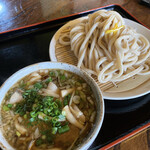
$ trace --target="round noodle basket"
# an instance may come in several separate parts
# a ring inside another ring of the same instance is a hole
[[[33,72],[37,71],[41,69],[61,69],[72,72],[73,73],[81,77],[82,78],[89,84],[93,91],[93,93],[96,99],[97,113],[96,120],[95,118],[95,123],[93,127],[89,133],[87,135],[83,141],[77,148],[78,149],[85,150],[89,148],[89,147],[93,142],[98,134],[103,122],[104,114],[104,101],[100,89],[94,80],[84,71],[83,70],[76,67],[75,66],[64,63],[54,62],[42,62],[32,65],[28,66],[20,70],[7,79],[3,84],[0,89],[0,96],[1,94],[0,100],[0,104],[2,104],[2,102],[6,94],[13,85],[26,76]],[[1,126],[0,131],[0,147],[3,149],[8,150],[12,150],[15,148],[12,148],[5,138],[2,131],[2,126]],[[3,126],[1,118],[0,121],[1,125]],[[1,117],[1,112],[0,115]]]
[[[97,83],[101,89],[104,97],[105,99],[114,100],[124,100],[131,99],[142,96],[150,92],[150,75],[146,75],[140,76],[136,75],[130,78],[123,81],[112,83],[113,82],[100,83],[98,80],[97,76],[93,75],[92,76],[93,78]],[[74,26],[82,21],[88,17],[82,17],[77,19],[76,19],[67,23],[58,30],[53,37],[50,43],[49,50],[49,54],[51,61],[55,61],[68,63],[73,65],[77,66],[78,62],[78,61],[72,50],[71,52],[71,47],[70,45],[66,46],[62,46],[59,42],[59,37],[63,35],[64,33],[69,32],[69,28],[72,26]],[[140,24],[125,18],[124,17],[125,24],[135,29],[138,33],[143,34],[150,42],[150,35],[149,37],[150,31],[150,30]],[[113,88],[114,92],[109,92],[108,90],[110,89]]]

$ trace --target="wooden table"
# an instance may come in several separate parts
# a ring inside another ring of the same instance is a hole
[[[150,123],[148,123],[144,125],[135,130],[124,136],[116,140],[111,143],[110,143],[99,150],[107,150],[105,149],[112,150],[150,150]]]
[[[140,4],[139,4],[138,0],[84,0],[0,0],[0,32],[2,32],[16,28],[32,24],[48,20],[60,17],[79,12],[107,5],[114,3],[119,4],[125,8],[139,20],[143,23],[148,27],[150,28],[150,8],[147,7]],[[138,134],[136,134],[135,138],[131,138],[123,143],[119,144],[109,149],[112,150],[146,150],[150,149],[150,142],[148,142],[150,139],[150,130],[149,128]]]
[[[147,7],[139,4],[138,0],[0,0],[0,32],[20,27],[31,24],[56,18],[83,11],[90,9],[115,3],[119,4],[125,8],[138,19],[150,28],[150,8]]]

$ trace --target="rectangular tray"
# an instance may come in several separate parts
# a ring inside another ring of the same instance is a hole
[[[87,15],[101,9],[114,10],[121,14],[124,17],[140,23],[140,22],[123,8],[118,5],[110,5],[108,6],[102,7],[83,12],[82,12],[61,18],[56,19],[20,28],[0,33],[0,85],[10,76],[14,73],[20,69],[24,67],[38,62],[49,61],[49,44],[52,37],[59,28],[67,22],[74,19]],[[150,104],[150,94],[148,94],[139,98],[128,100],[119,101],[105,100],[105,115],[103,124],[100,132],[98,136],[90,148],[91,150],[95,150],[101,148],[114,141],[126,135],[126,136],[133,131],[146,124],[150,121],[150,110],[149,112]]]

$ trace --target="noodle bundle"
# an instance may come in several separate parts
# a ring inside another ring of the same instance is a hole
[[[133,76],[137,74],[140,75],[145,75],[150,74],[150,45],[148,40],[142,35],[138,33],[133,29],[125,25],[124,21],[122,17],[118,12],[112,11],[101,10],[96,12],[85,17],[82,21],[73,27],[71,29],[69,33],[64,33],[59,39],[59,43],[65,46],[70,45],[72,50],[77,58],[78,58],[78,62],[77,67],[85,69],[88,73],[92,74],[97,75],[100,83],[105,83],[109,81],[115,82],[118,81],[122,81]],[[69,40],[65,41],[67,37]]]

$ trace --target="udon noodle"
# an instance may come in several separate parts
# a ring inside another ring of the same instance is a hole
[[[59,43],[64,46],[71,45],[71,49],[74,53],[77,58],[78,58],[78,62],[77,66],[85,69],[88,73],[97,75],[100,83],[105,83],[109,81],[115,82],[118,81],[122,81],[137,74],[140,75],[145,75],[150,74],[150,45],[148,40],[142,35],[138,33],[130,27],[125,25],[124,20],[120,14],[114,11],[101,10],[96,12],[85,17],[81,22],[72,27],[69,33],[64,33],[59,39]]]

